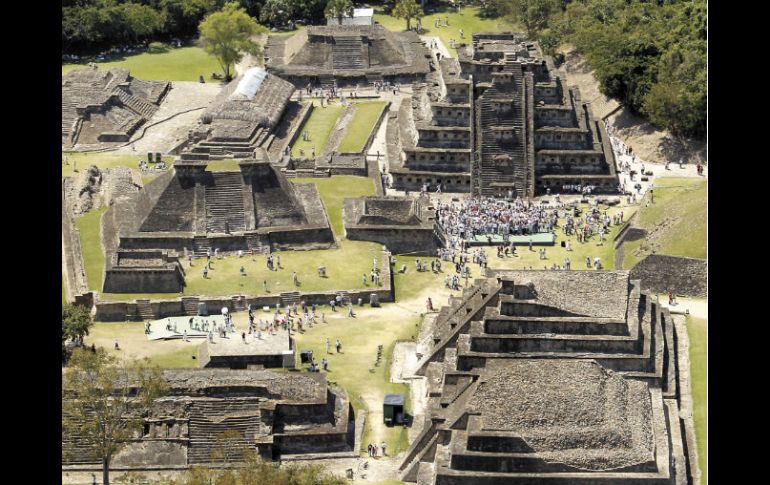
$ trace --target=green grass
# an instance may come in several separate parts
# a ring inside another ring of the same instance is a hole
[[[364,148],[368,138],[387,103],[383,102],[367,102],[365,103],[354,103],[355,109],[353,118],[349,124],[345,135],[341,141],[337,151],[343,153],[360,153]]]
[[[74,176],[84,172],[93,164],[102,170],[120,167],[126,167],[132,170],[136,176],[140,178],[145,185],[158,176],[162,172],[154,172],[143,174],[138,170],[138,161],[147,159],[146,153],[138,153],[130,155],[93,152],[89,153],[71,152],[62,152],[61,169],[62,177],[69,176]],[[173,156],[162,156],[163,161],[170,167],[173,162]],[[67,164],[62,162],[66,156]]]
[[[702,485],[707,485],[707,446],[708,442],[707,427],[708,418],[707,367],[707,350],[708,322],[704,319],[687,316],[687,328],[690,346],[689,350],[693,408],[695,429],[699,459],[699,463],[702,473]]]
[[[320,156],[323,152],[327,142],[336,123],[343,111],[343,106],[338,103],[326,104],[322,108],[319,101],[310,116],[303,125],[291,149],[292,156],[299,158],[302,157],[311,158],[313,146],[315,149],[316,156]],[[304,141],[301,134],[306,131],[310,134],[310,141]],[[303,150],[304,154],[300,155],[300,150]]]
[[[62,276],[62,303],[63,305],[66,304],[66,296],[65,281],[63,275]]]
[[[194,354],[197,358],[197,347],[190,347],[156,355],[149,357],[149,361],[151,365],[156,365],[162,368],[198,368],[198,361],[191,358]]]
[[[292,179],[294,183],[300,184],[311,183],[315,184],[326,208],[329,219],[335,236],[341,237],[344,233],[344,227],[342,217],[342,209],[344,198],[353,198],[363,196],[370,196],[375,194],[375,190],[373,180],[367,177],[347,176],[334,176],[327,178],[298,178]]]
[[[368,312],[369,316],[357,318],[327,318],[328,323],[317,324],[303,333],[295,334],[296,348],[312,350],[316,361],[320,362],[321,358],[326,357],[329,362],[328,380],[347,390],[356,413],[362,408],[366,409],[365,397],[369,397],[368,401],[378,403],[377,411],[381,412],[384,395],[388,393],[402,393],[407,396],[406,409],[410,409],[408,385],[391,383],[389,374],[393,348],[397,341],[412,340],[418,336],[420,317],[396,319],[377,316],[376,310]],[[375,426],[388,445],[387,455],[394,456],[408,447],[407,430],[402,427],[387,427],[378,419],[376,423],[368,415],[362,442],[362,452],[373,437]],[[383,358],[379,366],[375,366],[377,345],[383,345]],[[334,348],[335,339],[341,340],[343,353],[337,354]],[[330,339],[332,355],[325,354],[325,343],[326,337]]]
[[[62,75],[72,70],[87,67],[88,62],[92,61],[97,63],[100,69],[108,69],[118,67],[128,69],[132,76],[145,80],[194,81],[198,81],[201,74],[208,81],[219,82],[212,79],[211,74],[215,72],[223,74],[220,66],[216,59],[198,47],[190,47],[172,48],[167,46],[152,53],[148,51],[121,57],[108,61],[93,61],[93,59],[86,59],[77,64],[62,64]]]
[[[80,240],[87,280],[89,289],[97,291],[101,291],[103,283],[103,276],[105,261],[104,251],[101,242],[100,230],[101,226],[101,217],[108,208],[105,206],[98,209],[92,210],[86,214],[76,219],[75,223],[80,233]]]
[[[707,193],[707,181],[703,179],[683,178],[657,178],[654,187],[654,201],[649,208],[644,207],[650,196],[645,197],[640,210],[637,225],[654,234],[652,238],[648,235],[645,239],[624,243],[624,268],[629,269],[634,266],[653,250],[658,254],[706,259],[707,255],[707,219],[706,215]]]
[[[463,7],[458,14],[455,9],[441,8],[438,13],[429,14],[422,18],[423,35],[440,37],[442,41],[452,56],[456,57],[455,49],[451,49],[449,41],[452,37],[457,42],[470,43],[473,32],[495,32],[512,30],[516,31],[515,25],[509,23],[501,18],[493,19],[479,17],[479,7]],[[375,21],[392,31],[401,32],[406,30],[406,21],[383,13],[382,8],[377,8],[374,17]],[[434,20],[439,17],[442,25],[446,16],[449,16],[449,27],[434,28]],[[465,37],[461,39],[459,29],[463,28]],[[412,21],[412,27],[416,23]]]

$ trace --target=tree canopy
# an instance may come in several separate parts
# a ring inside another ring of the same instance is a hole
[[[142,433],[144,417],[148,415],[152,401],[167,392],[167,383],[163,380],[159,367],[149,367],[145,361],[135,362],[129,365],[121,363],[101,349],[94,353],[78,348],[73,353],[69,365],[63,372],[62,394],[62,421],[63,431],[75,435],[87,446],[93,457],[102,460],[103,483],[109,485],[109,468],[112,458],[127,441]]]
[[[251,38],[260,33],[267,32],[266,28],[260,25],[242,8],[235,2],[228,2],[221,11],[209,14],[200,24],[201,40],[206,51],[217,59],[224,72],[226,82],[231,79],[231,67],[242,59],[245,53],[261,57],[262,51],[261,46]]]
[[[535,38],[538,32],[542,30],[547,26],[550,16],[555,12],[559,10],[559,0],[508,0],[504,3],[506,11],[506,17],[513,23],[518,23],[525,27],[527,34],[529,38]]]
[[[352,16],[354,11],[354,7],[351,0],[328,0],[324,13],[328,17],[333,17],[337,18],[340,25],[342,24],[342,19],[346,16]]]
[[[424,15],[422,8],[415,0],[398,0],[392,12],[392,15],[397,18],[406,19],[406,27],[408,31],[411,28],[410,23],[411,19],[421,19]]]

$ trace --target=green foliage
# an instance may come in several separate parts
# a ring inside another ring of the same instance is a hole
[[[644,115],[656,126],[669,130],[676,136],[704,137],[706,132],[706,106],[707,102],[706,75],[706,0],[693,0],[674,2],[648,2],[640,0],[583,0],[570,3],[563,14],[551,22],[551,35],[558,41],[565,40],[573,43],[585,56],[597,76],[603,93],[620,101],[633,112]],[[554,39],[546,37],[550,45]]]
[[[63,342],[69,339],[79,339],[85,336],[89,335],[89,331],[93,324],[93,320],[89,308],[82,305],[76,305],[64,304],[62,307],[62,340]]]
[[[419,19],[423,17],[424,13],[420,5],[417,4],[415,0],[398,0],[392,12],[392,15],[397,18],[405,19],[406,21],[407,30],[411,29],[410,25],[411,19]]]
[[[70,365],[63,373],[62,393],[68,398],[62,400],[62,428],[69,433],[78,435],[94,457],[101,460],[103,465],[103,483],[109,485],[109,467],[112,458],[126,442],[142,432],[143,419],[149,412],[152,401],[167,392],[167,384],[162,378],[160,368],[148,367],[146,361],[138,361],[131,364],[118,364],[117,359],[100,350],[94,353],[76,348],[70,360]]]
[[[507,0],[505,10],[507,18],[513,23],[518,23],[525,27],[528,37],[532,39],[536,37],[537,33],[546,28],[551,15],[558,11],[560,5],[558,0]]]
[[[328,17],[336,17],[341,26],[343,17],[353,15],[354,6],[351,0],[329,0],[324,11],[325,15]]]
[[[151,6],[133,2],[121,2],[117,0],[94,0],[80,5],[62,6],[62,46],[82,46],[88,44],[135,42],[148,37],[162,30],[166,21],[166,15],[165,11],[155,9]]]
[[[293,15],[293,4],[284,0],[266,0],[266,1],[261,10],[259,18],[261,22],[274,26],[282,26],[288,23],[291,19]]]
[[[245,52],[260,57],[262,52],[260,45],[253,41],[251,37],[260,33],[267,32],[266,28],[260,25],[242,8],[235,2],[228,2],[221,11],[210,14],[201,22],[200,27],[201,38],[205,51],[217,58],[224,72],[226,81],[231,79],[231,67],[242,59]]]
[[[490,17],[492,18],[501,16],[505,14],[508,0],[481,0],[479,4],[480,12],[481,16],[486,17]]]

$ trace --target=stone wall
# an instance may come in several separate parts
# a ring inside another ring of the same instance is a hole
[[[417,255],[435,255],[438,242],[434,235],[434,228],[425,229],[421,228],[405,228],[401,226],[390,228],[374,228],[370,229],[360,227],[346,228],[347,238],[351,240],[361,240],[377,242],[382,244],[388,248],[393,254],[411,253]]]
[[[653,254],[647,256],[631,270],[631,278],[641,280],[642,289],[658,293],[674,292],[675,294],[707,298],[707,281],[708,265],[707,260]]]
[[[184,279],[179,264],[158,268],[126,268],[114,267],[105,271],[105,277],[103,291],[109,293],[177,293],[182,291],[184,287]]]

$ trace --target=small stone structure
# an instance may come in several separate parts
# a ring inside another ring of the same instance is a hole
[[[388,122],[388,161],[395,189],[419,190],[423,184],[441,184],[444,192],[470,192],[483,195],[506,195],[511,190],[515,196],[528,197],[551,190],[560,193],[565,185],[594,186],[594,192],[617,192],[618,186],[614,156],[602,123],[592,118],[577,89],[563,86],[565,76],[555,68],[551,58],[543,56],[537,43],[524,41],[523,34],[503,33],[474,33],[472,43],[457,50],[458,59],[440,59],[438,71],[427,76],[425,84],[414,84],[411,102],[403,101],[399,111]]]
[[[224,252],[276,249],[316,249],[334,247],[334,239],[322,200],[313,184],[293,184],[278,170],[268,162],[263,149],[259,159],[239,160],[240,172],[210,172],[206,170],[207,162],[176,161],[173,169],[156,178],[141,191],[129,197],[120,199],[102,216],[107,264],[104,291],[133,293],[140,292],[167,292],[171,281],[180,275],[181,267],[174,261],[185,249],[201,257],[217,248]],[[153,289],[152,281],[158,281],[158,286]],[[169,251],[161,256],[159,251]]]
[[[706,298],[708,291],[708,261],[700,259],[653,254],[646,257],[631,269],[631,277],[641,280],[642,288],[655,293],[667,293],[672,292],[678,295],[692,296]]]
[[[279,331],[274,334],[264,333],[260,339],[251,339],[245,344],[237,333],[225,339],[220,338],[213,342],[207,341],[198,347],[198,363],[201,368],[216,368],[245,369],[249,366],[259,365],[268,368],[279,368],[291,369],[295,368],[295,357],[296,351],[293,340],[287,331]]]
[[[698,465],[690,460],[692,418],[679,413],[685,379],[680,374],[679,348],[677,332],[670,314],[625,271],[596,272],[580,271],[489,271],[460,297],[450,297],[450,305],[441,309],[416,374],[426,377],[428,401],[424,427],[404,456],[399,469],[403,481],[425,484],[452,485],[633,483],[678,484],[692,483]]]
[[[151,118],[156,111],[171,87],[171,82],[153,81],[143,81],[131,76],[128,70],[117,68],[106,70],[88,68],[71,71],[62,77],[62,145],[68,147],[78,144],[90,145],[113,142],[127,142],[138,127]]]
[[[239,436],[226,444],[231,463],[240,461],[246,449],[256,450],[262,458],[270,460],[309,453],[333,456],[353,451],[354,441],[355,417],[344,389],[328,387],[324,373],[278,373],[264,370],[176,369],[163,371],[163,376],[170,386],[168,394],[154,401],[150,415],[144,418],[144,430],[115,456],[111,465],[115,469],[168,469],[217,463],[223,461],[212,456],[212,452],[226,445],[216,438],[225,431],[236,431]],[[89,455],[79,436],[68,434],[62,437],[63,471],[101,467],[100,461]]]
[[[212,102],[210,108],[201,116],[200,123],[191,133],[188,145],[180,153],[180,160],[188,162],[254,157],[255,150],[261,149],[274,153],[280,140],[279,131],[285,131],[284,124],[289,123],[301,112],[301,107],[296,103],[290,101],[294,89],[293,85],[259,67],[253,67],[237,78],[230,82]]]
[[[353,86],[357,84],[364,86],[376,81],[385,81],[405,83],[423,80],[430,71],[430,54],[415,32],[394,33],[377,24],[373,25],[311,26],[291,36],[270,36],[265,47],[265,62],[267,70],[288,80],[299,88],[305,88],[309,84],[330,87],[336,82],[338,87]]]
[[[345,199],[343,205],[343,217],[347,238],[353,240],[362,240],[378,242],[384,245],[393,253],[435,254],[436,248],[445,246],[444,236],[436,226],[434,209],[429,207],[425,200],[400,197],[361,197],[353,199]]]

